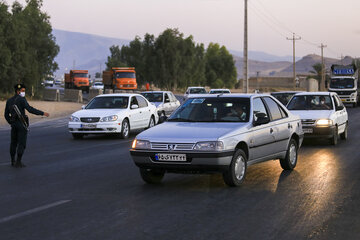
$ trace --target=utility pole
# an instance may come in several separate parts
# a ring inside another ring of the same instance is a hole
[[[322,68],[321,75],[321,81],[319,85],[320,85],[319,88],[320,91],[324,91],[325,89],[325,66],[324,62],[323,49],[327,47],[325,44],[324,46],[322,42],[320,47],[321,49]]]
[[[244,57],[244,73],[243,90],[246,94],[247,93],[249,92],[248,73],[248,34],[247,9],[247,1],[249,0],[244,0],[245,5],[244,8],[244,51],[243,55],[244,53],[243,59]]]
[[[295,33],[293,33],[293,37],[291,38],[287,38],[287,40],[292,40],[293,42],[293,85],[295,90],[296,86],[296,76],[295,61],[295,42],[296,40],[300,40],[301,38],[302,37],[296,38],[295,37]]]

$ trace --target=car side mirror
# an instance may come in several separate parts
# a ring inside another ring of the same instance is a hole
[[[160,116],[159,120],[159,124],[165,122],[166,121],[168,117],[166,116]]]
[[[136,104],[132,104],[134,105],[131,105],[131,109],[138,109],[140,107]]]
[[[341,105],[336,107],[336,111],[339,111],[344,109],[344,107],[345,106]]]
[[[256,121],[254,121],[254,126],[257,126],[269,123],[270,121],[269,117],[265,117],[267,116],[263,117],[258,117]]]
[[[164,101],[164,103],[169,103],[170,101],[170,100],[166,98]]]
[[[85,109],[86,106],[84,105],[82,105],[81,109]]]

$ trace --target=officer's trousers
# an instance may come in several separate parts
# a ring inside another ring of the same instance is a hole
[[[26,147],[27,137],[27,131],[22,125],[20,122],[17,121],[11,125],[11,137],[10,154],[13,158],[15,155],[16,154],[22,156]]]

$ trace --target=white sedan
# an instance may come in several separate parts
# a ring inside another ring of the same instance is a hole
[[[104,89],[104,86],[102,82],[96,82],[92,85],[92,89]]]
[[[73,113],[68,124],[69,132],[73,134],[74,139],[81,139],[86,134],[113,133],[118,134],[123,138],[128,138],[129,136],[130,130],[143,129],[153,127],[158,120],[157,108],[145,98],[138,94],[103,94],[105,95],[100,95],[91,100],[82,110]]]

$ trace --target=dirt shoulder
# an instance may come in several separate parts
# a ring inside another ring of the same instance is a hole
[[[51,116],[48,118],[27,113],[30,119],[30,123],[31,123],[48,120],[49,119],[53,119],[57,118],[66,117],[70,115],[74,112],[81,109],[82,103],[62,102],[40,101],[28,101],[30,105],[31,106],[42,111],[48,112]],[[4,101],[0,101],[0,126],[8,125],[4,117],[4,113],[6,102]]]

